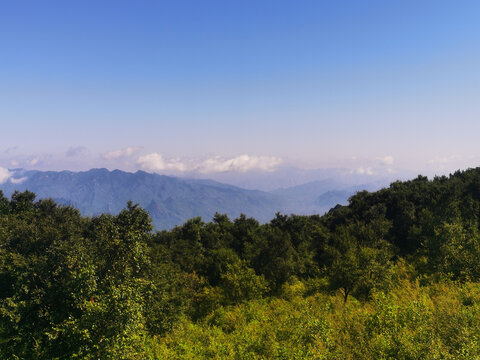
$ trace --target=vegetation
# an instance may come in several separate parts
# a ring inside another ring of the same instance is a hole
[[[348,206],[338,206],[323,216],[278,215],[266,225],[245,216],[232,220],[218,213],[209,224],[196,217],[170,231],[154,232],[147,212],[130,202],[117,216],[84,217],[73,207],[59,206],[50,200],[36,200],[32,192],[15,192],[9,200],[0,193],[0,358],[9,359],[478,359],[480,354],[480,173],[478,168],[431,180],[421,176],[409,182],[394,182],[390,187],[374,193],[361,192],[351,197]]]

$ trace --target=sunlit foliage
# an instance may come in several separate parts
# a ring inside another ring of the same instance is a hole
[[[477,359],[480,354],[480,168],[432,179],[422,177],[406,182],[395,182],[388,188],[374,193],[360,192],[352,197],[348,206],[338,206],[323,216],[278,215],[265,225],[244,215],[234,220],[217,213],[210,223],[196,217],[169,231],[153,232],[148,212],[129,202],[120,214],[83,217],[75,208],[57,205],[50,199],[36,201],[32,192],[14,193],[9,200],[0,193],[0,359]]]

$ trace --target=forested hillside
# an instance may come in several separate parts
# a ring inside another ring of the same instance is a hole
[[[257,220],[243,216],[233,219],[218,213],[210,223],[196,217],[169,231],[153,232],[148,212],[130,202],[119,214],[84,217],[74,208],[55,204],[52,200],[36,200],[31,192],[15,192],[10,200],[0,195],[0,356],[4,359],[367,359],[474,359],[480,357],[480,167],[431,180],[421,176],[411,181],[394,183],[378,192],[360,192],[350,198],[348,206],[338,206],[323,216],[276,215],[270,222],[262,225]]]
[[[307,214],[324,213],[337,203],[346,204],[349,196],[359,189],[378,189],[378,185],[371,184],[354,186],[331,180],[311,183],[296,187],[270,192],[244,189],[210,180],[190,179],[149,173],[142,171],[131,173],[118,170],[94,169],[82,172],[62,171],[44,171],[16,169],[12,171],[13,177],[0,184],[0,188],[6,196],[11,196],[14,191],[33,191],[39,199],[51,198],[59,204],[74,206],[84,215],[92,216],[104,213],[116,214],[123,209],[128,199],[139,204],[148,211],[156,230],[170,229],[194,217],[200,216],[204,219],[211,220],[216,211],[234,218],[243,213],[255,218],[262,223],[269,221],[278,212]]]
[[[14,181],[6,181],[0,187],[8,197],[15,191],[32,191],[40,198],[52,198],[59,204],[75,206],[83,215],[93,216],[104,213],[116,214],[122,210],[128,200],[138,203],[149,212],[153,224],[156,229],[169,229],[197,215],[211,220],[216,210],[234,217],[239,216],[242,212],[266,222],[278,211],[285,208],[285,202],[277,196],[262,191],[247,190],[213,181],[205,180],[183,179],[175,177],[148,173],[141,171],[130,173],[118,170],[110,171],[106,169],[92,169],[84,172],[60,171],[32,171],[16,170]]]

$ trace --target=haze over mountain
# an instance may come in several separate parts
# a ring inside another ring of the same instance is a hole
[[[118,213],[126,204],[128,200],[138,203],[150,213],[156,229],[166,229],[180,224],[193,217],[199,216],[209,221],[216,212],[223,213],[234,219],[242,213],[255,218],[262,222],[270,220],[276,212],[302,214],[324,213],[337,204],[346,204],[348,197],[362,189],[374,190],[381,187],[381,183],[373,183],[362,185],[345,184],[333,179],[326,179],[288,188],[279,189],[269,192],[257,190],[250,190],[210,180],[200,179],[189,179],[148,173],[143,171],[132,173],[117,170],[111,171],[102,168],[81,172],[64,171],[10,170],[9,175],[0,186],[6,196],[10,196],[15,190],[23,191],[27,189],[34,192],[40,198],[51,198],[59,203],[76,206],[84,215],[94,215],[102,213]]]
[[[185,175],[189,177],[202,179],[207,178],[221,182],[248,189],[253,189],[267,191],[273,191],[298,186],[302,186],[307,183],[320,181],[325,182],[327,190],[336,189],[339,187],[350,187],[361,186],[374,183],[381,187],[387,185],[391,182],[398,179],[407,179],[413,177],[418,174],[406,170],[402,170],[394,173],[389,173],[387,168],[383,167],[372,169],[350,169],[341,167],[314,169],[305,169],[293,166],[279,166],[269,171],[255,170],[243,172],[222,172],[205,174],[192,172]]]

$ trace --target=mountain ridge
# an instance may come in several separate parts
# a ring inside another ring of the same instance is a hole
[[[123,209],[128,200],[138,203],[150,213],[155,229],[167,229],[179,225],[191,218],[199,216],[209,221],[216,212],[227,214],[231,218],[237,217],[242,213],[255,218],[262,222],[267,222],[278,212],[304,214],[324,213],[338,203],[345,204],[348,197],[357,191],[366,187],[358,186],[354,187],[338,183],[330,179],[318,182],[313,182],[290,188],[276,190],[271,192],[247,189],[209,179],[193,179],[150,173],[140,170],[133,173],[116,169],[111,171],[105,168],[94,168],[87,171],[46,171],[15,169],[11,170],[14,175],[0,186],[6,196],[10,196],[16,190],[20,191],[29,190],[33,192],[40,198],[51,198],[60,204],[76,206],[84,215],[94,216],[103,213],[117,213]],[[332,191],[337,191],[329,196],[321,196]]]

